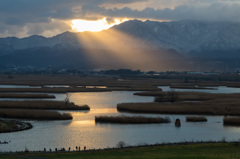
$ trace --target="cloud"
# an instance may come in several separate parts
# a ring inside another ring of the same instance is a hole
[[[126,7],[121,9],[111,9],[105,10],[101,13],[106,16],[110,15],[118,17],[125,17],[146,19],[167,20],[181,20],[190,19],[197,20],[218,21],[239,21],[240,19],[240,4],[239,2],[235,3],[218,3],[216,2],[208,5],[204,4],[196,6],[197,5],[182,5],[178,6],[173,9],[165,8],[166,9],[162,9],[144,8],[146,9],[140,11],[138,10],[133,10],[129,8]]]
[[[87,19],[92,20],[101,19],[105,16],[110,23],[115,18],[149,19],[162,20],[180,20],[189,19],[215,21],[240,21],[240,0],[160,0],[16,0],[0,0],[0,36],[27,36],[33,34],[45,35],[48,33],[50,37],[53,33],[65,31],[71,27],[65,23],[73,19]]]

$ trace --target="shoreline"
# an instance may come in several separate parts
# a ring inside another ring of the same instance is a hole
[[[70,154],[75,152],[79,153],[96,152],[104,152],[114,150],[118,151],[131,149],[148,148],[158,147],[177,146],[198,145],[213,144],[233,144],[236,146],[240,146],[240,141],[227,141],[224,139],[223,139],[219,141],[189,141],[164,143],[149,144],[137,145],[126,145],[122,147],[110,147],[94,149],[85,149],[87,150],[81,149],[80,151],[78,150],[70,150],[70,151],[66,148],[62,148],[65,150],[59,149],[56,152],[53,148],[52,152],[46,149],[46,151],[42,150],[34,151],[29,151],[28,149],[24,151],[19,151],[11,152],[13,151],[5,152],[0,152],[0,158],[1,156],[1,155],[16,154],[58,154],[65,153]]]

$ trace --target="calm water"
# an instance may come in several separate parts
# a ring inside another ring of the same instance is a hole
[[[132,92],[100,92],[96,93],[69,93],[70,100],[78,104],[87,104],[91,107],[91,111],[85,111],[81,112],[77,111],[68,111],[73,115],[74,119],[71,121],[31,121],[34,127],[33,129],[19,132],[0,134],[0,140],[12,141],[8,144],[4,145],[0,145],[0,151],[23,151],[26,147],[30,150],[43,150],[44,148],[51,149],[64,147],[66,148],[71,147],[72,149],[77,146],[87,146],[87,148],[98,148],[115,147],[120,140],[130,145],[152,144],[166,142],[197,141],[220,140],[224,138],[227,140],[236,140],[240,139],[240,128],[236,127],[224,127],[222,121],[224,116],[207,116],[209,122],[203,123],[185,123],[185,115],[153,115],[149,114],[144,116],[164,117],[167,116],[173,121],[177,118],[180,118],[182,122],[182,126],[179,128],[175,128],[174,123],[166,124],[150,124],[132,125],[128,124],[124,125],[118,124],[96,124],[93,118],[97,115],[130,115],[134,116],[140,114],[120,113],[117,112],[116,107],[117,103],[132,102],[149,102],[153,101],[153,97],[134,96]],[[62,94],[62,99],[64,99],[66,95]]]
[[[0,85],[0,88],[41,88],[41,86],[36,86],[22,85]]]
[[[67,85],[44,85],[44,87],[53,88],[67,88],[71,86]]]

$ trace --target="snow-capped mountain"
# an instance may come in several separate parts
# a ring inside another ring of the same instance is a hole
[[[105,31],[99,32],[87,32],[81,33],[67,32],[48,38],[42,36],[36,35],[20,39],[15,37],[0,38],[0,61],[2,65],[39,65],[37,66],[50,65],[63,66],[84,64],[86,68],[89,63],[93,65],[101,63],[111,68],[113,64],[116,65],[115,61],[120,59],[125,64],[118,64],[122,66],[127,65],[126,61],[132,64],[137,63],[136,66],[146,67],[143,65],[148,65],[146,59],[151,59],[149,63],[158,63],[159,67],[164,67],[163,65],[168,60],[175,62],[168,62],[169,66],[168,69],[173,68],[173,64],[176,64],[175,68],[181,68],[180,63],[184,64],[192,62],[188,60],[194,58],[198,60],[206,61],[210,59],[215,64],[222,65],[228,58],[228,63],[235,65],[230,67],[240,67],[239,61],[240,57],[240,23],[236,22],[207,22],[190,20],[170,22],[164,22],[131,20],[115,26]],[[101,62],[97,61],[95,60],[101,60]]]
[[[211,51],[222,50],[226,51],[231,50],[236,50],[240,49],[240,23],[236,22],[206,22],[186,20],[187,21],[165,22],[147,21],[143,22],[138,20],[132,20],[123,23],[119,25],[115,26],[108,30],[102,32],[110,32],[110,30],[115,30],[125,34],[131,36],[131,38],[136,38],[140,41],[155,47],[156,48],[162,48],[173,49],[180,52],[184,53],[189,52]],[[25,38],[20,39],[15,37],[0,38],[0,54],[4,52],[10,52],[14,50],[31,48],[38,47],[53,47],[57,45],[72,46],[84,48],[85,47],[81,41],[82,40],[77,37],[87,33],[78,33],[66,32],[50,38],[46,38],[42,36],[35,35]],[[100,33],[92,33],[101,35],[103,33],[99,32]],[[143,45],[135,45],[137,47],[141,46]],[[97,45],[93,45],[93,47]]]
[[[147,42],[154,44],[155,46],[174,49],[181,52],[203,51],[228,50],[235,50],[240,49],[240,23],[236,22],[206,22],[189,20],[172,22],[163,22],[149,21],[141,22],[143,21],[132,20],[134,21],[129,21],[122,24],[114,27],[116,29],[121,31],[125,33],[139,38]]]

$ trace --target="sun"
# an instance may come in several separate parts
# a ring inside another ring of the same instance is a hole
[[[106,30],[113,26],[121,23],[128,20],[129,19],[114,19],[112,23],[108,23],[106,19],[107,18],[104,18],[96,21],[82,20],[72,20],[72,24],[71,25],[73,30],[79,32],[91,31],[92,32],[98,32],[104,30]]]

